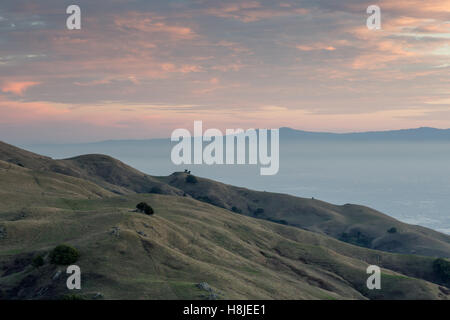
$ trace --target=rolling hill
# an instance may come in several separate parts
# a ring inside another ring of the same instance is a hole
[[[161,180],[201,201],[207,202],[217,206],[253,217],[263,219],[320,233],[357,245],[384,251],[435,256],[450,257],[450,236],[419,226],[406,224],[370,208],[358,205],[348,204],[341,206],[331,204],[315,199],[308,199],[282,194],[254,191],[248,189],[231,186],[207,179],[197,177],[198,183],[186,183],[186,173],[175,173],[168,177],[160,178]],[[387,232],[393,229],[397,232]]]
[[[449,241],[445,236],[427,229],[406,225],[368,208],[351,205],[339,207],[316,200],[257,192],[230,186],[197,177],[197,183],[186,183],[186,173],[177,173],[167,177],[150,177],[112,158],[99,155],[84,156],[66,160],[53,160],[1,143],[0,148],[0,276],[0,299],[57,299],[71,294],[65,286],[65,267],[49,264],[49,253],[57,244],[68,243],[80,251],[79,265],[82,271],[82,290],[76,295],[89,299],[375,299],[449,299],[450,291],[432,269],[435,258],[418,255],[392,253],[354,245],[336,239],[341,231],[359,227],[363,232],[386,233],[387,227],[396,227],[399,235],[408,234],[430,240],[421,246],[417,243],[403,244],[403,248],[422,250],[429,255],[444,256]],[[366,289],[366,268],[370,263],[382,267],[382,290]],[[137,203],[144,200],[154,208],[156,215],[150,216],[132,211]],[[43,255],[45,264],[38,268],[32,266],[33,257]],[[383,239],[375,238],[374,243]]]
[[[15,164],[19,166],[35,170],[41,172],[52,172],[84,179],[91,181],[116,194],[138,193],[151,192],[152,188],[159,187],[165,194],[180,194],[181,191],[176,190],[154,178],[126,165],[120,161],[109,156],[96,154],[81,156],[63,160],[56,160],[20,149],[6,143],[0,142],[0,160]]]
[[[154,193],[172,195],[185,195],[232,211],[250,216],[297,227],[331,236],[337,239],[361,246],[384,251],[432,256],[450,257],[450,236],[419,226],[406,224],[370,208],[351,204],[339,206],[314,199],[308,199],[282,194],[255,191],[223,184],[209,179],[199,178],[196,184],[186,183],[186,173],[175,173],[167,177],[154,177],[143,173],[111,157],[103,155],[86,155],[63,160],[55,160],[26,151],[4,143],[0,143],[0,159],[42,172],[59,173],[90,181],[116,194],[143,193]],[[393,229],[397,232],[387,232]]]

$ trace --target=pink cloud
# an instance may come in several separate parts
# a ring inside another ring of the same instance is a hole
[[[337,49],[334,46],[322,44],[320,43],[315,43],[317,44],[305,45],[297,45],[296,48],[301,51],[311,51],[318,50],[333,51]]]
[[[382,0],[379,5],[382,8],[386,10],[403,12],[405,14],[414,15],[418,17],[431,14],[437,16],[447,16],[450,12],[450,0],[429,0],[425,1],[421,0],[398,0],[394,1],[388,0]]]
[[[304,15],[310,12],[309,10],[302,8],[294,8],[290,5],[281,5],[275,9],[263,7],[258,1],[244,1],[242,2],[230,3],[222,4],[221,6],[208,8],[204,11],[206,14],[219,17],[239,20],[246,23],[278,17],[298,15]]]
[[[178,65],[178,66],[172,63],[165,63],[161,65],[162,70],[168,72],[188,73],[195,72],[201,72],[202,70],[201,66],[195,65],[187,65],[189,64]]]
[[[147,33],[162,33],[167,35],[173,39],[181,40],[182,39],[192,39],[197,37],[196,33],[189,27],[177,25],[173,25],[166,22],[164,18],[160,17],[150,17],[145,14],[137,12],[128,12],[130,13],[116,17],[115,16],[114,22],[115,26],[122,30],[129,30]]]
[[[28,88],[39,84],[39,82],[29,81],[17,81],[13,82],[7,82],[1,87],[2,92],[7,93],[12,93],[18,95],[22,95]]]
[[[86,80],[75,81],[77,86],[107,85],[115,81],[127,81],[135,85],[139,84],[148,79],[156,79],[167,78],[177,73],[182,74],[194,73],[203,71],[202,60],[176,58],[172,55],[173,51],[178,50],[179,41],[184,45],[198,36],[192,28],[183,24],[168,22],[168,18],[136,12],[130,12],[119,15],[110,15],[108,21],[103,24],[90,17],[85,17],[85,24],[89,26],[89,32],[70,34],[63,30],[40,30],[41,36],[49,40],[45,45],[56,59],[26,60],[21,68],[26,69],[28,74],[36,74],[43,83],[47,79],[82,78]],[[6,91],[22,94],[33,83],[29,82],[20,87],[18,85],[5,87]],[[8,80],[7,75],[2,74],[0,80]]]
[[[1,123],[16,124],[32,123],[32,122],[52,119],[56,119],[68,114],[69,110],[67,106],[59,104],[47,102],[26,102],[10,100],[0,97],[0,112],[1,116],[0,121]]]

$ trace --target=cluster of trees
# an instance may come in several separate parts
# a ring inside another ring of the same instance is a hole
[[[80,255],[79,251],[75,248],[68,245],[62,244],[57,246],[50,252],[49,257],[50,263],[58,265],[70,265],[76,262]],[[31,263],[33,267],[38,268],[42,267],[45,263],[44,255],[38,255],[34,257]]]

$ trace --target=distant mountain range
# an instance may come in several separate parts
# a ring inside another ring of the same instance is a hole
[[[359,132],[349,133],[312,132],[293,129],[291,128],[284,127],[280,129],[280,137],[287,139],[322,139],[326,140],[330,139],[353,140],[406,140],[404,141],[413,140],[411,141],[420,140],[450,140],[450,129],[440,129],[428,127],[425,127],[410,129],[384,131]]]
[[[378,140],[383,141],[389,140],[396,141],[433,141],[431,140],[441,141],[450,140],[450,129],[441,129],[429,127],[424,127],[408,129],[380,131],[355,132],[343,133],[321,132],[317,132],[300,130],[287,127],[280,127],[280,140],[296,140],[300,141],[319,140],[364,141],[374,141]],[[114,139],[94,142],[63,144],[60,146],[75,145],[96,145],[100,144],[105,145],[121,144],[134,145],[153,143],[167,144],[167,140],[171,138],[156,138],[152,139]],[[31,146],[54,145],[56,144],[34,144]],[[27,147],[32,145],[26,144],[21,145]]]
[[[318,132],[299,130],[287,127],[280,127],[280,139],[287,139],[328,140],[356,140],[360,141],[365,140],[403,140],[407,141],[436,140],[450,140],[450,129],[440,129],[429,127],[423,127],[417,128],[396,130],[378,131],[356,132],[342,133],[322,132]],[[118,141],[128,143],[136,143],[148,141],[166,141],[168,140],[163,138],[161,139],[147,139],[111,140],[101,141],[97,143],[113,143]]]

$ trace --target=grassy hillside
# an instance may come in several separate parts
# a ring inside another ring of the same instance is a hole
[[[63,160],[55,160],[29,152],[5,143],[0,142],[0,160],[15,164],[19,166],[35,170],[41,172],[49,172],[58,173],[91,181],[108,190],[117,194],[121,194],[140,193],[157,191],[164,194],[182,194],[182,192],[173,188],[166,184],[162,183],[157,179],[141,172],[111,157],[103,155],[86,155]]]
[[[446,243],[445,236],[403,224],[370,209],[357,206],[334,206],[320,201],[246,190],[199,178],[186,182],[187,174],[179,173],[163,178],[147,176],[112,158],[99,155],[85,156],[67,160],[53,160],[2,144],[0,166],[0,299],[56,299],[70,294],[65,285],[65,267],[50,264],[49,252],[61,243],[73,245],[80,253],[79,265],[82,271],[82,290],[76,294],[83,298],[129,299],[450,299],[450,290],[442,285],[445,281],[433,269],[434,258],[416,255],[395,254],[357,246],[334,239],[323,231],[359,225],[376,230],[396,226],[398,231],[387,235],[404,234],[407,226],[410,233],[424,234],[432,241]],[[371,264],[382,266],[382,289],[373,291],[366,288],[366,267]],[[132,211],[141,200],[150,203],[156,215],[150,216]],[[134,192],[141,187],[139,181],[161,187],[152,194]],[[38,256],[44,257],[44,265],[38,268],[33,266],[33,259]],[[295,218],[300,222],[294,226],[283,225],[294,221],[280,221]],[[290,214],[290,207],[298,210]],[[426,242],[424,251],[429,252]]]
[[[196,183],[188,183],[186,173],[175,173],[168,177],[161,178],[161,180],[197,199],[235,212],[254,217],[293,226],[331,236],[337,239],[361,246],[391,252],[435,256],[450,257],[450,236],[423,227],[406,224],[370,208],[358,205],[348,204],[341,206],[331,204],[315,199],[308,199],[282,194],[255,191],[223,184],[212,180],[196,177]]]
[[[186,173],[176,173],[166,177],[153,177],[140,172],[113,158],[102,155],[86,155],[64,160],[55,160],[28,152],[10,145],[0,142],[0,160],[42,172],[53,172],[88,180],[116,194],[151,193],[192,196],[196,199],[242,214],[279,223],[293,226],[327,235],[346,242],[369,248],[392,252],[444,257],[450,257],[450,236],[420,226],[408,225],[368,207],[349,204],[342,206],[333,205],[316,199],[308,199],[281,194],[255,191],[223,184],[215,181],[196,177],[198,183],[188,183]]]
[[[0,214],[0,223],[8,235],[1,240],[0,266],[3,271],[0,277],[3,298],[37,299],[62,297],[70,292],[65,288],[65,273],[55,279],[58,270],[64,272],[64,267],[50,264],[47,257],[50,250],[60,243],[71,244],[79,250],[81,257],[77,264],[81,267],[83,287],[77,294],[92,299],[98,292],[106,299],[288,299],[364,299],[368,298],[403,299],[449,299],[448,289],[425,280],[433,281],[432,259],[424,257],[392,254],[356,247],[315,233],[234,214],[229,211],[188,198],[162,195],[142,195],[113,196],[105,199],[67,199],[52,207],[29,207],[26,216],[19,219],[10,212]],[[367,265],[375,263],[383,267],[381,291],[368,291],[365,286]],[[130,211],[140,201],[146,201],[155,209],[156,215],[150,216]],[[39,254],[47,258],[45,265],[37,269],[31,265],[31,259]],[[197,284],[207,282],[212,292],[197,287]]]
[[[0,160],[0,208],[1,212],[13,211],[32,206],[49,204],[53,205],[62,201],[61,198],[84,199],[93,199],[109,197],[115,195],[95,184],[85,180],[55,173],[49,172],[44,172],[32,170],[6,162]]]

